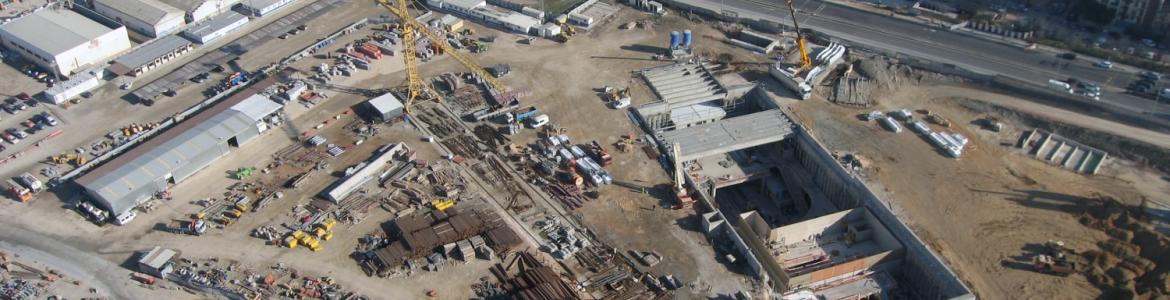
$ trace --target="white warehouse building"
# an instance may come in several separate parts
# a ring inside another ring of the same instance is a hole
[[[172,6],[156,0],[93,0],[94,10],[123,24],[135,31],[151,37],[159,37],[179,30],[185,23],[184,12]]]
[[[296,0],[244,0],[241,2],[243,8],[256,16],[264,16],[287,6]]]
[[[197,23],[209,19],[213,17],[230,11],[234,5],[241,3],[241,0],[205,0],[203,1],[181,1],[176,7],[186,10],[186,20],[188,24]]]
[[[84,67],[103,65],[112,57],[130,49],[131,45],[125,27],[112,28],[90,19],[70,10],[52,9],[43,9],[34,13],[0,26],[0,40],[6,48],[19,53],[33,63],[62,74],[70,74]]]
[[[201,44],[206,44],[246,25],[249,21],[249,17],[236,13],[223,14],[200,23],[191,25],[183,34],[190,39]]]

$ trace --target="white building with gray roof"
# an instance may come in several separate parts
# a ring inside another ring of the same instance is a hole
[[[19,53],[33,63],[62,74],[70,74],[85,67],[103,65],[111,57],[128,50],[131,46],[125,27],[112,28],[90,19],[70,10],[60,9],[43,9],[0,26],[0,40],[6,48]]]
[[[251,141],[270,128],[266,120],[280,109],[281,105],[249,89],[233,96],[190,118],[96,168],[74,181],[92,198],[94,203],[116,216],[124,214],[161,192],[166,191],[171,184],[176,184],[192,176],[218,159],[228,154],[230,150]]]
[[[150,37],[159,37],[179,30],[185,23],[185,13],[174,7],[156,0],[93,0],[93,7],[95,11],[125,25],[135,31]]]

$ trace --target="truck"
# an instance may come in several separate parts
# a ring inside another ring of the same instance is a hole
[[[1033,266],[1038,272],[1054,274],[1064,276],[1079,272],[1079,267],[1077,263],[1066,259],[1061,259],[1050,255],[1042,254],[1034,257]]]
[[[32,193],[36,193],[40,192],[44,190],[44,185],[41,181],[31,174],[26,172],[18,176],[17,180],[20,184],[29,189]]]
[[[27,202],[31,198],[32,194],[31,190],[11,179],[7,179],[7,187],[8,191],[12,194],[14,198],[18,199],[23,202]]]
[[[521,122],[539,113],[539,111],[536,107],[532,106],[533,107],[528,107],[523,109],[517,110],[512,113],[512,122]]]
[[[595,140],[590,143],[590,152],[596,161],[600,162],[601,166],[608,166],[612,164],[612,156]]]
[[[198,219],[194,219],[190,220],[172,220],[166,227],[167,231],[178,234],[184,234],[198,236],[204,234],[209,227],[209,225],[204,220]]]
[[[1067,82],[1054,79],[1050,79],[1048,83],[1048,87],[1055,90],[1068,93],[1073,93],[1072,85]]]

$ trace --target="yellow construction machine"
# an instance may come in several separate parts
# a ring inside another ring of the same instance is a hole
[[[801,61],[796,73],[799,73],[807,70],[812,67],[812,62],[809,57],[806,45],[806,41],[800,29],[795,13],[795,9],[792,0],[786,0],[797,36],[797,46],[800,53]]]

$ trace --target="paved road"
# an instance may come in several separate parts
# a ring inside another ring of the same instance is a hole
[[[99,257],[90,251],[84,251],[52,237],[48,237],[43,234],[25,230],[11,224],[3,224],[0,229],[0,248],[9,253],[20,255],[23,258],[34,260],[53,269],[63,272],[70,278],[80,280],[84,285],[88,285],[98,290],[99,294],[109,296],[113,299],[134,299],[133,294],[126,289],[128,279],[118,280],[120,274],[128,274],[128,271],[113,263]]]
[[[1136,68],[1115,67],[1111,70],[1094,67],[1089,59],[1081,58],[1072,62],[1057,58],[1055,52],[1025,50],[1021,47],[988,40],[983,38],[924,25],[817,0],[796,0],[797,17],[802,26],[842,39],[873,48],[891,50],[910,56],[953,65],[982,74],[1000,75],[1041,85],[1046,84],[1049,79],[1065,79],[1072,77],[1093,82],[1104,83],[1105,91],[1100,98],[1105,102],[1136,111],[1170,113],[1170,105],[1156,103],[1148,99],[1122,93],[1125,86],[1136,78]],[[741,17],[769,20],[783,24],[791,24],[787,8],[782,1],[754,0],[674,0],[681,3],[721,11],[733,11]],[[1057,61],[1061,63],[1070,62],[1067,68],[1051,64]]]

